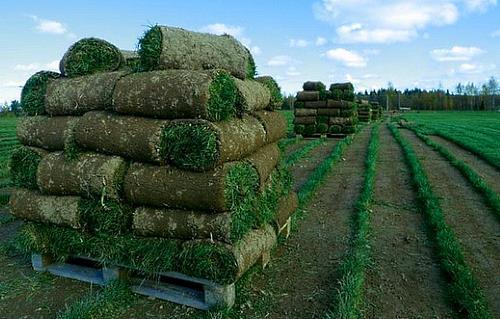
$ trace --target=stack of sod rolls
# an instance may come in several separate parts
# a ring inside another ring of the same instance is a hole
[[[278,232],[297,205],[297,196],[291,190],[291,175],[280,162],[280,153],[277,143],[286,133],[286,119],[275,109],[279,102],[279,89],[271,77],[254,80],[255,66],[249,51],[234,38],[193,32],[177,28],[154,26],[139,41],[138,58],[103,40],[85,39],[72,45],[61,61],[61,73],[39,72],[28,80],[22,92],[22,103],[27,114],[20,122],[17,134],[23,146],[13,153],[11,168],[16,189],[11,198],[11,212],[27,221],[22,233],[22,242],[27,250],[60,258],[74,255],[91,257],[104,263],[125,265],[144,272],[175,271],[225,284],[233,283],[266,252],[275,244]]]
[[[375,101],[370,103],[372,108],[372,120],[375,121],[381,118],[382,118],[382,109],[379,103],[380,102]]]
[[[309,136],[325,134],[339,134],[337,133],[349,134],[354,133],[357,122],[356,102],[354,104],[354,89],[351,83],[331,84],[329,91],[322,82],[315,82],[309,81],[304,83],[303,87],[303,91],[297,93],[294,112],[295,116],[294,123],[295,132],[304,136]]]
[[[358,118],[360,122],[370,123],[373,117],[372,106],[367,100],[362,100],[358,101]]]

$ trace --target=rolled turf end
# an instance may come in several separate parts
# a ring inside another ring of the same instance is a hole
[[[21,101],[22,109],[25,114],[30,116],[46,114],[45,109],[45,96],[46,92],[47,84],[50,79],[56,79],[60,77],[59,73],[48,71],[40,71],[31,76],[27,81],[23,87],[21,94]]]
[[[204,171],[215,167],[219,159],[218,144],[219,143],[217,135],[211,127],[205,123],[199,122],[176,122],[167,126],[163,132],[160,150],[161,157],[172,163],[177,167],[189,170],[198,171]]]
[[[119,48],[105,40],[94,38],[85,38],[78,41],[71,46],[65,54],[61,62],[60,67],[61,73],[69,77],[73,77],[93,74],[99,72],[109,72],[118,70],[124,63],[124,58]]]
[[[304,135],[306,136],[310,136],[316,133],[316,125],[312,124],[308,124],[310,125],[306,125],[304,131]]]
[[[237,90],[236,85],[230,74],[221,70],[217,70],[209,88],[209,99],[207,103],[208,120],[213,121],[219,121],[226,120],[234,116],[236,112],[235,109],[235,105],[237,97]]]
[[[263,77],[258,77],[254,79],[265,85],[269,89],[271,96],[271,104],[275,106],[281,106],[283,102],[283,97],[281,91],[281,89],[275,80],[270,76],[261,76]]]
[[[162,49],[162,35],[161,30],[159,26],[155,25],[145,32],[143,36],[139,40],[139,47],[138,51],[139,57],[139,71],[148,71],[155,70],[158,66],[161,53]]]
[[[12,182],[12,186],[31,189],[38,189],[37,182],[37,170],[40,162],[42,158],[42,154],[29,147],[20,146],[13,151],[11,157],[9,165],[10,169]]]
[[[130,231],[132,223],[133,213],[132,207],[113,200],[107,200],[103,201],[90,199],[82,199],[79,203],[79,209],[82,213],[82,218],[85,224],[83,228],[90,230],[94,233],[123,234]]]
[[[295,133],[298,134],[302,135],[304,133],[305,127],[304,125],[300,124],[295,124],[294,129]]]
[[[324,123],[319,123],[317,126],[317,132],[323,134],[328,132],[328,124]]]

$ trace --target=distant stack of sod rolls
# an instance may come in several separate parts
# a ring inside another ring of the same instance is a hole
[[[382,118],[382,108],[379,103],[380,102],[375,101],[371,101],[373,102],[370,102],[372,110],[372,120],[375,121]]]
[[[320,136],[326,134],[350,134],[355,132],[357,121],[357,105],[354,101],[354,88],[351,83],[342,83],[332,84],[328,90],[325,85],[321,82],[308,81],[303,84],[303,90],[297,93],[294,105],[294,127],[295,133],[308,137],[313,136]]]
[[[12,214],[27,221],[21,240],[26,250],[61,258],[74,255],[94,258],[106,263],[124,265],[145,272],[175,271],[225,284],[233,283],[264,254],[271,250],[284,223],[296,208],[296,197],[292,190],[292,177],[281,161],[278,141],[285,136],[287,124],[283,115],[275,110],[282,104],[280,88],[270,76],[254,79],[255,67],[251,53],[233,37],[199,33],[171,27],[153,26],[139,41],[138,53],[122,51],[106,41],[93,38],[83,39],[72,45],[61,60],[61,73],[39,72],[30,78],[23,89],[22,102],[26,113],[18,126],[17,135],[23,145],[14,152],[10,164],[15,188],[10,202]]]
[[[358,103],[358,118],[360,122],[369,123],[372,121],[373,113],[372,109],[372,105],[366,100],[359,100]]]

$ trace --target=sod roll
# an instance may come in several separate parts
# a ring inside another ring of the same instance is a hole
[[[295,124],[294,127],[294,132],[297,134],[303,134],[305,130],[305,125],[301,124]]]
[[[81,228],[82,224],[79,209],[80,197],[74,196],[63,197],[51,196],[44,196],[37,192],[24,189],[16,189],[12,191],[10,202],[10,210],[13,215],[19,218],[39,222],[49,223],[77,228]]]
[[[119,113],[169,119],[183,118],[190,119],[206,119],[212,121],[227,120],[236,114],[236,108],[237,92],[234,79],[223,70],[203,71],[179,70],[158,71],[135,73],[124,77],[118,82],[114,90],[113,99],[113,109]]]
[[[255,80],[263,84],[269,89],[271,97],[270,102],[269,108],[272,109],[277,109],[282,107],[283,101],[283,96],[281,92],[281,89],[273,77],[269,76],[259,76],[261,77],[256,77]]]
[[[327,102],[325,101],[307,101],[305,102],[304,103],[304,108],[318,109],[322,108],[326,108],[327,106]]]
[[[346,117],[331,117],[329,120],[329,124],[332,125],[343,125],[341,126],[348,125],[352,125],[356,124],[354,118]]]
[[[96,153],[84,153],[79,155],[77,159],[72,160],[68,160],[62,152],[55,152],[49,154],[43,158],[38,167],[37,180],[38,186],[42,193],[52,195],[77,195],[99,199],[106,198],[118,200],[120,196],[123,183],[123,179],[127,168],[127,164],[121,157],[105,155]]]
[[[344,83],[334,83],[330,85],[330,91],[336,90],[341,90],[354,91],[354,87],[352,83],[348,82]]]
[[[130,71],[137,71],[139,67],[139,56],[137,52],[136,51],[128,50],[120,50],[125,61],[125,64],[124,69],[126,69]]]
[[[183,170],[170,166],[158,166],[139,163],[132,163],[124,178],[124,193],[127,200],[136,205],[201,210],[214,213],[230,210],[232,206],[236,205],[237,201],[256,191],[259,185],[259,179],[257,171],[250,164],[243,162],[239,163],[227,163],[212,170],[204,172],[194,172]]]
[[[301,91],[297,93],[296,97],[297,101],[319,101],[320,99],[320,92],[318,91]]]
[[[279,230],[285,225],[288,219],[295,211],[298,207],[298,197],[295,192],[291,191],[287,196],[280,198],[278,205],[278,208],[276,214],[275,222],[278,229]]]
[[[340,125],[331,125],[329,128],[329,133],[333,134],[337,134],[342,132],[342,126]]]
[[[237,78],[244,79],[248,77],[252,78],[255,70],[250,52],[238,41],[233,37],[227,34],[221,35],[216,35],[189,31],[179,28],[164,26],[152,26],[139,41],[139,47],[140,65],[143,70],[156,70],[177,69],[192,70],[223,69],[227,71]]]
[[[316,132],[316,125],[314,124],[306,124],[304,130],[303,135],[306,136],[311,136],[315,134]]]
[[[57,150],[63,150],[68,144],[72,143],[74,136],[74,130],[76,125],[80,119],[79,117],[65,116],[52,117],[42,116],[33,116],[31,117],[24,117],[20,118],[16,129],[16,133],[18,138],[22,144],[41,148],[52,151]]]
[[[274,108],[270,108],[271,94],[270,96],[270,91],[266,86],[259,82],[254,80],[249,79],[245,80],[235,79],[234,82],[235,82],[238,94],[237,101],[238,108],[240,115],[244,113],[248,113],[269,108],[272,110]]]
[[[303,84],[303,90],[306,91],[322,91],[326,90],[326,87],[322,82],[318,81],[308,81]]]
[[[261,228],[253,230],[246,235],[238,242],[233,246],[232,250],[237,263],[238,269],[236,276],[236,278],[240,278],[243,274],[261,258],[263,253],[270,253],[271,249],[275,246],[277,239],[274,229],[268,223]]]
[[[164,149],[167,160],[175,166],[184,169],[198,171],[206,171],[226,162],[238,160],[254,152],[261,147],[266,144],[267,138],[265,129],[259,120],[249,115],[244,115],[241,119],[235,118],[228,121],[214,123],[203,120],[173,120],[166,128],[164,132]]]
[[[196,211],[161,208],[139,207],[135,209],[133,223],[134,232],[138,235],[148,237],[158,237],[189,240],[192,239],[210,239],[230,243],[231,223],[231,213],[223,213],[213,214]]]
[[[296,117],[309,116],[315,116],[317,115],[319,110],[315,109],[295,108],[297,109],[294,110],[294,114]],[[321,110],[323,110],[322,108]]]
[[[62,78],[48,82],[46,93],[45,104],[46,112],[51,115],[80,115],[93,110],[102,110],[111,108],[112,104],[113,91],[119,79],[127,73],[124,72],[111,72],[107,73],[101,73],[73,78]]]
[[[282,138],[286,136],[287,131],[288,127],[287,121],[283,113],[275,111],[276,112],[264,111],[259,111],[252,114],[263,126],[266,133],[266,143],[272,143],[276,142]]]
[[[305,125],[310,124],[315,124],[316,122],[316,117],[314,116],[303,116],[299,117],[295,117],[294,119],[294,123],[297,124],[303,124]]]
[[[42,115],[46,114],[45,107],[45,99],[47,87],[48,82],[52,80],[60,77],[60,74],[54,72],[48,71],[40,71],[31,76],[27,81],[23,87],[21,94],[21,103],[23,112],[27,115],[31,116],[38,115]]]
[[[61,74],[63,74],[68,77],[74,77],[92,74],[99,72],[109,72],[118,70],[124,63],[124,57],[119,49],[112,44],[104,40],[96,38],[84,38],[73,44],[65,53],[59,65]]]
[[[47,151],[39,148],[33,147],[20,146],[12,152],[9,164],[12,186],[30,189],[37,189],[37,171],[39,164],[43,157],[47,155]]]
[[[317,110],[317,115],[324,116],[339,116],[341,112],[340,113],[340,109],[334,108],[322,108]]]
[[[280,150],[277,143],[273,143],[265,146],[260,149],[246,158],[245,161],[251,164],[256,170],[258,174],[260,183],[261,190],[265,185],[266,181],[278,164],[280,159]]]
[[[353,108],[353,104],[352,102],[344,101],[339,101],[330,99],[328,100],[327,101],[327,108],[332,108],[347,109],[351,109]]]
[[[168,123],[166,120],[160,120],[138,117],[118,115],[112,113],[100,111],[93,111],[85,114],[80,119],[78,124],[75,129],[75,140],[80,147],[93,151],[130,158],[138,161],[153,162],[163,162],[160,150],[162,145],[161,138],[163,130]]]
[[[120,203],[116,201],[84,199],[78,196],[52,196],[44,195],[36,191],[32,191],[24,189],[15,189],[12,193],[10,201],[10,208],[13,215],[20,218],[31,221],[70,227],[94,233],[100,233],[116,235],[129,232],[131,228],[133,210],[128,206]]]

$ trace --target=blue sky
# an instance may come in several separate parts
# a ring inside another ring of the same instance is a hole
[[[134,49],[138,38],[148,26],[155,23],[181,27],[192,30],[232,34],[250,48],[254,54],[259,74],[273,75],[286,92],[292,93],[300,89],[302,83],[307,80],[320,80],[326,83],[345,81],[353,81],[357,90],[385,87],[390,80],[398,88],[417,87],[426,88],[453,88],[457,82],[485,82],[491,75],[500,78],[500,7],[495,0],[353,0],[349,1],[335,0],[292,1],[278,0],[237,1],[231,0],[165,1],[29,1],[18,0],[1,2],[0,63],[0,102],[19,98],[20,88],[30,75],[41,69],[57,70],[58,62],[68,47],[79,38],[93,36],[105,39],[124,49]]]

